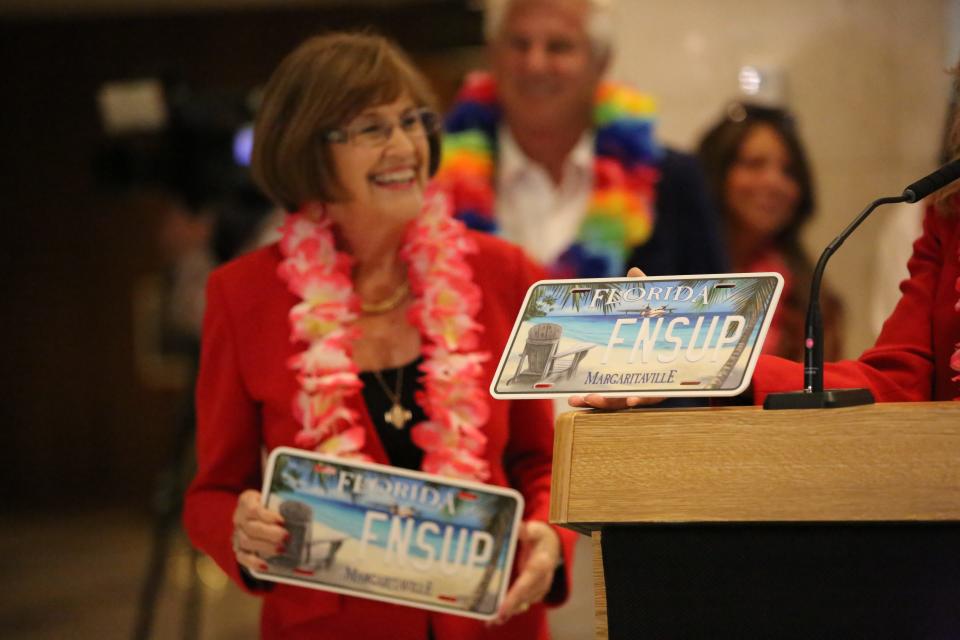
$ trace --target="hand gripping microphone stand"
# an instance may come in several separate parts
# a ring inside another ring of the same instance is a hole
[[[878,198],[868,205],[825,249],[818,260],[812,278],[809,302],[805,325],[804,368],[804,389],[799,391],[769,394],[764,403],[764,409],[800,409],[845,407],[874,403],[874,397],[868,389],[824,389],[823,324],[819,300],[821,282],[827,261],[862,222],[880,205],[901,202],[913,203],[922,199],[960,177],[960,158],[946,165],[929,175],[908,186],[900,196]]]

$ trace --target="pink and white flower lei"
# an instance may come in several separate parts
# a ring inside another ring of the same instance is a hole
[[[424,450],[422,471],[481,482],[489,477],[488,464],[483,458],[487,440],[482,428],[490,417],[486,396],[480,380],[488,353],[477,351],[480,326],[475,319],[481,305],[481,289],[473,282],[471,269],[463,256],[476,251],[474,243],[466,236],[464,224],[452,218],[450,206],[441,192],[427,192],[422,213],[406,230],[400,257],[408,264],[408,276],[415,299],[407,317],[420,331],[425,359],[420,366],[422,390],[415,397],[428,419],[412,428],[412,441]],[[324,216],[321,204],[314,204],[288,216],[281,228],[280,249],[284,258],[277,271],[292,293],[302,300],[290,310],[291,342],[306,342],[308,348],[292,357],[287,365],[295,371],[300,388],[293,401],[293,416],[302,426],[295,439],[296,446],[346,458],[370,459],[363,451],[366,431],[358,423],[359,415],[345,406],[345,400],[359,392],[363,385],[352,357],[352,342],[360,335],[356,323],[360,305],[350,276],[353,259],[336,249],[330,220]]]

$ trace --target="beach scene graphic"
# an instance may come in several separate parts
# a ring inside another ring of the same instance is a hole
[[[493,619],[508,584],[523,503],[522,496],[513,490],[458,481],[381,465],[348,462],[293,449],[280,448],[271,455],[264,491],[265,505],[280,512],[290,535],[283,553],[266,559],[269,570],[255,575],[266,579],[483,619]]]
[[[782,277],[775,273],[758,274],[729,274],[683,278],[611,279],[537,282],[529,291],[491,387],[495,397],[546,397],[585,393],[679,396],[735,395],[747,386],[782,288]]]

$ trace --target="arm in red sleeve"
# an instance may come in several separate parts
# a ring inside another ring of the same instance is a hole
[[[504,455],[504,466],[511,484],[525,496],[525,508],[524,519],[548,522],[554,439],[553,404],[550,400],[512,400],[510,410],[509,438]],[[562,527],[553,527],[560,539],[563,563],[554,579],[554,583],[545,600],[549,605],[559,605],[565,601],[570,591],[571,571],[575,541],[578,534]],[[514,307],[520,309],[527,287],[534,282],[544,277],[542,271],[518,252],[520,263],[516,271],[517,281],[521,286]]]
[[[924,220],[924,232],[914,245],[913,253],[908,263],[910,277],[901,284],[902,296],[891,316],[886,321],[875,345],[863,353],[858,360],[827,363],[825,370],[825,388],[867,387],[871,390],[878,401],[906,402],[930,400],[932,393],[934,369],[932,318],[937,283],[943,266],[943,249],[934,228],[936,214],[928,212]],[[802,365],[773,357],[761,356],[753,377],[754,401],[761,404],[768,393],[801,389],[803,382]]]
[[[193,544],[207,554],[239,585],[249,589],[249,584],[244,580],[232,549],[233,515],[239,494],[246,489],[259,489],[261,481],[261,434],[257,404],[250,396],[243,380],[234,323],[218,275],[215,271],[208,284],[206,310],[203,328],[200,366],[196,392],[197,424],[196,446],[197,454],[197,473],[186,494],[183,518],[185,528]]]
[[[525,507],[524,520],[549,521],[549,510],[554,436],[552,403],[547,400],[511,400],[510,421],[510,437],[504,457],[505,468],[512,486],[519,490],[525,497]],[[575,542],[578,534],[568,529],[554,526],[554,531],[559,535],[563,563],[554,579],[554,583],[545,600],[548,604],[559,605],[565,601],[571,589],[571,572]]]

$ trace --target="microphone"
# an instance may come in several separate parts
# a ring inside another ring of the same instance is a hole
[[[846,407],[872,403],[876,401],[868,389],[838,389],[824,390],[823,372],[824,366],[823,341],[823,326],[819,298],[822,278],[827,261],[866,218],[878,207],[885,204],[905,202],[914,203],[960,178],[960,158],[941,167],[932,173],[906,187],[900,196],[882,197],[871,202],[824,250],[817,263],[812,277],[809,301],[805,325],[804,366],[804,389],[800,391],[769,394],[764,403],[764,409],[797,409]]]
[[[908,186],[903,192],[904,202],[913,203],[922,199],[957,179],[960,175],[960,158],[955,160],[941,167],[934,172]]]

